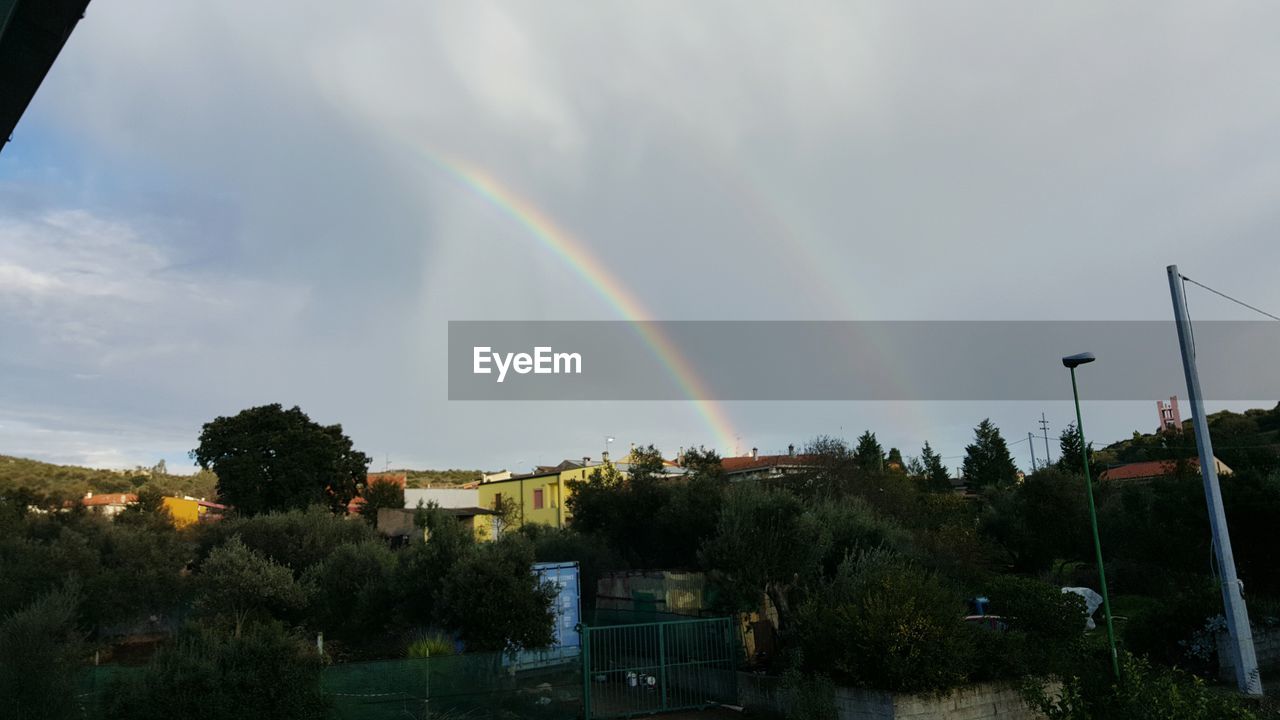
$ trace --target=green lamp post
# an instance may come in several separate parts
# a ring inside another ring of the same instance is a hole
[[[1086,484],[1091,526],[1102,595],[1113,671],[1118,680],[1120,674],[1113,623],[1101,547],[1095,503],[1090,472],[1087,443],[1085,443],[1075,369],[1081,365],[1093,362],[1097,359],[1093,354],[1087,352],[1061,358],[1063,365],[1070,370],[1074,402],[1077,416],[1077,431],[1080,437],[1083,466]]]

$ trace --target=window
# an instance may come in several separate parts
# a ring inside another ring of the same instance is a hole
[[[533,491],[533,507],[535,510],[544,508],[544,491],[541,487]]]

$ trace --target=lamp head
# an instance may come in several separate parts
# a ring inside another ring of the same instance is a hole
[[[1073,369],[1081,365],[1093,362],[1097,359],[1093,353],[1087,352],[1063,357],[1062,362],[1065,367]]]

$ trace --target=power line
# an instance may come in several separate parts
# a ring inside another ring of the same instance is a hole
[[[1184,275],[1179,275],[1185,282],[1189,282],[1235,303],[1274,320],[1280,321],[1280,316],[1267,312],[1256,307],[1208,286],[1198,282]]]

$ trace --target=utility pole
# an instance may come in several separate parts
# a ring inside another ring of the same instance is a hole
[[[1028,439],[1030,451],[1031,452],[1032,468],[1033,473],[1037,470],[1037,465],[1034,450],[1033,433],[1028,431]]]
[[[1167,268],[1192,418],[1215,552],[1218,563],[1224,607],[1238,689],[1245,694],[1260,697],[1263,693],[1242,585],[1238,581],[1204,405],[1196,363],[1191,324],[1187,310],[1182,279],[1175,264]]]
[[[1040,422],[1043,432],[1045,447],[1045,458],[1046,468],[1051,462],[1050,449],[1048,433],[1048,424],[1043,411],[1042,413],[1042,418]]]

